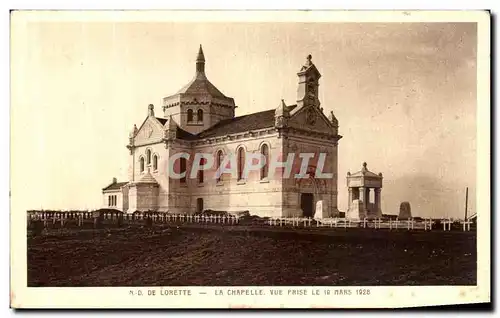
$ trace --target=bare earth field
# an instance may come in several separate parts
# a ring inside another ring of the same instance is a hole
[[[476,285],[476,236],[474,232],[431,232],[398,230],[344,229],[305,229],[297,230],[262,228],[248,226],[169,226],[165,225],[150,228],[138,226],[108,229],[54,229],[41,236],[33,237],[28,233],[28,287],[45,286],[59,287],[66,286],[180,286],[330,285]]]

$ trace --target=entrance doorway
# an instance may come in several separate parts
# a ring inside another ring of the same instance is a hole
[[[314,206],[313,202],[314,197],[312,193],[302,193],[301,196],[300,200],[301,204],[301,208],[303,212],[303,216],[306,217],[313,217],[314,213]]]
[[[203,198],[197,198],[197,212],[201,213],[202,211],[203,213]]]

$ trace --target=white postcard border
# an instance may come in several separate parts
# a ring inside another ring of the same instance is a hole
[[[357,287],[296,287],[167,287],[163,288],[155,287],[44,288],[27,288],[26,212],[17,208],[19,202],[26,199],[19,193],[11,193],[11,306],[17,308],[224,308],[268,307],[277,308],[379,308],[424,306],[486,302],[490,301],[490,238],[490,119],[490,15],[484,11],[307,11],[191,11],[127,11],[123,12],[113,11],[68,11],[63,13],[54,11],[34,11],[29,12],[15,12],[11,18],[11,37],[21,36],[24,24],[31,20],[64,21],[121,21],[125,20],[146,21],[175,21],[278,22],[424,22],[478,22],[478,33],[477,94],[478,98],[477,119],[477,208],[478,212],[477,249],[477,286],[453,286],[385,287],[379,286]],[[266,296],[227,296],[227,291],[237,289],[264,289]],[[186,290],[191,290],[192,296],[175,296],[161,295],[161,290]],[[309,295],[297,296],[287,295],[290,289],[307,289]],[[270,296],[270,289],[283,290],[284,296]],[[351,290],[351,295],[335,295],[335,290]],[[370,290],[370,295],[357,295],[356,290]],[[142,296],[129,294],[131,289],[143,292]],[[226,292],[224,296],[215,296],[217,289]],[[13,175],[11,183],[22,182]],[[11,162],[18,162],[24,158],[11,158]],[[148,295],[149,290],[155,290],[155,295]],[[15,109],[15,101],[11,101],[11,109]],[[328,288],[331,295],[325,295]],[[320,295],[311,295],[317,291]],[[13,49],[23,49],[19,46]]]

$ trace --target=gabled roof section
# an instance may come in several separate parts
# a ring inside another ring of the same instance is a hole
[[[230,134],[234,134],[242,132],[274,127],[275,121],[275,109],[273,109],[250,114],[220,121],[220,122],[195,136],[200,139],[220,136],[224,136]],[[296,107],[296,105],[286,106],[290,110]]]
[[[158,117],[156,117],[148,115],[144,120],[137,130],[136,133],[139,132],[148,120],[150,117],[156,119],[161,126],[164,126],[167,121],[167,119]]]
[[[178,139],[187,140],[193,140],[198,138],[194,135],[182,129],[178,126],[177,125],[177,130],[176,134]],[[168,121],[168,119],[166,118],[154,117],[165,130],[165,126]],[[143,122],[140,127],[137,131],[136,134],[141,129],[149,118],[151,116],[148,116]]]
[[[154,117],[163,125],[165,125],[165,124],[168,120],[165,118]]]
[[[228,135],[246,131],[253,130],[261,129],[274,126],[274,109],[273,109],[237,117],[230,119],[223,120],[218,123],[210,128],[204,131],[200,132],[197,136],[200,138],[204,138]]]
[[[291,112],[291,118],[295,117],[293,116],[298,116],[302,113],[306,111],[312,111],[317,114],[318,117],[331,129],[335,128],[335,126],[326,116],[323,112],[322,110],[317,107],[313,106],[303,106],[299,108],[294,107]],[[337,125],[338,127],[338,123],[337,121]]]
[[[103,187],[103,191],[116,190],[118,190],[125,185],[129,183],[127,182],[115,182],[117,183],[113,183],[104,188]]]
[[[177,127],[177,130],[176,135],[178,139],[185,140],[195,140],[199,138],[197,136],[190,133],[191,132],[186,131],[179,127]]]

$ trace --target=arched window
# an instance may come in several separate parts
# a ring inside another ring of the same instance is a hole
[[[203,183],[204,181],[204,170],[200,169],[198,172],[198,181],[199,183]],[[200,167],[205,164],[205,160],[204,158],[200,158]]]
[[[216,164],[216,168],[220,173],[219,177],[218,175],[217,178],[217,182],[221,181],[222,170],[221,166],[223,159],[223,151],[221,150],[220,149],[217,153],[216,157],[217,161]]]
[[[155,153],[155,155],[153,155],[153,170],[156,171],[157,171],[158,167],[158,157]]]
[[[187,169],[187,165],[186,158],[182,157],[180,159],[180,174],[185,173]],[[184,175],[180,180],[181,183],[186,183],[186,175]]]
[[[144,172],[145,166],[145,162],[143,157],[140,157],[139,161],[140,165],[140,172]]]
[[[198,122],[202,122],[203,120],[203,110],[201,109],[200,108],[197,112],[197,120]]]
[[[238,151],[237,164],[237,172],[238,180],[242,180],[243,178],[243,174],[245,163],[245,151],[243,147],[240,147]]]
[[[152,150],[148,149],[146,151],[146,158],[147,158],[146,160],[148,165],[151,164],[151,151]]]
[[[264,161],[265,159],[265,164],[262,166],[261,171],[261,179],[267,178],[268,177],[269,165],[269,146],[268,148],[267,144],[263,144],[261,148],[261,154],[263,158]]]
[[[193,120],[193,111],[192,109],[188,109],[187,114],[187,120],[188,122],[192,122]]]

